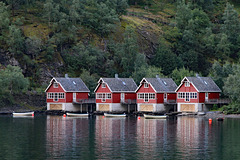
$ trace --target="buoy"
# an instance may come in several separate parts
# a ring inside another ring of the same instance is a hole
[[[212,119],[210,117],[209,122],[209,124],[212,124]]]
[[[103,117],[104,119],[104,116]]]
[[[63,117],[66,117],[66,114],[63,114]]]
[[[34,113],[32,113],[32,117],[34,117]]]
[[[142,118],[140,117],[139,115],[138,119]]]

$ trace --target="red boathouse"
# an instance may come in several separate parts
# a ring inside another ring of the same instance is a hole
[[[136,104],[136,95],[135,91],[137,87],[137,86],[133,79],[131,78],[118,78],[118,76],[116,73],[115,78],[100,78],[98,82],[98,84],[94,92],[96,93],[96,111],[115,112],[127,111],[129,109],[128,106]]]
[[[195,77],[185,77],[181,82],[181,83],[176,90],[177,94],[177,98],[178,110],[180,112],[192,112],[207,111],[207,105],[211,102],[217,102],[220,96],[221,91],[220,89],[210,77],[201,77],[197,76]]]
[[[90,91],[89,90],[83,81],[79,78],[69,78],[66,74],[65,78],[52,78],[49,85],[45,91],[47,95],[47,110],[55,110],[74,111],[78,111],[80,110],[80,106],[73,103],[80,100],[87,99]]]
[[[170,78],[160,78],[157,74],[156,78],[143,78],[139,86],[136,91],[137,95],[137,105],[138,111],[143,112],[167,112],[171,109],[173,109],[173,111],[176,104],[176,95],[175,91],[177,87],[177,86],[174,81]]]

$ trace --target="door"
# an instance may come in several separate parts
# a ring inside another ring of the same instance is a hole
[[[73,101],[77,102],[76,101],[76,93],[73,93]]]
[[[205,101],[208,101],[208,93],[206,91],[205,96]]]
[[[168,94],[164,93],[164,102],[167,102],[167,95]]]
[[[123,93],[121,93],[121,102],[125,102],[125,94]]]

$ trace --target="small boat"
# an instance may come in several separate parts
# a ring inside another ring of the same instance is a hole
[[[126,117],[126,116],[125,112],[124,114],[114,114],[104,113],[104,116],[107,117]]]
[[[14,117],[20,116],[18,117],[27,116],[34,116],[34,112],[28,112],[16,113],[14,112],[12,113]]]
[[[165,115],[150,115],[144,114],[144,118],[149,119],[165,119],[168,117]]]
[[[198,115],[201,116],[205,115],[207,113],[203,112],[198,112]]]
[[[82,114],[81,112],[80,114],[76,113],[67,113],[65,114],[69,117],[88,117],[90,115],[88,113]]]

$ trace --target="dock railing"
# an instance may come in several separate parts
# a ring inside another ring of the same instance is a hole
[[[224,99],[211,99],[205,100],[205,103],[208,104],[228,104],[232,101],[230,99],[226,98]]]
[[[94,98],[91,98],[87,99],[77,99],[74,101],[73,102],[73,103],[82,104],[91,104],[96,103],[96,99]]]
[[[123,99],[125,100],[121,99],[121,103],[124,104],[136,104],[136,99]]]
[[[176,100],[172,99],[170,99],[163,102],[166,104],[176,104]]]

